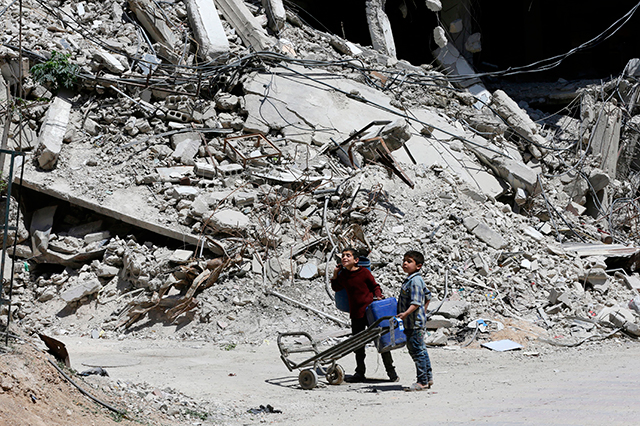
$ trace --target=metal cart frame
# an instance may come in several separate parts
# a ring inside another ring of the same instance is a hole
[[[329,384],[337,385],[343,382],[345,375],[344,370],[336,361],[354,351],[377,339],[386,333],[390,333],[391,346],[395,346],[395,333],[401,332],[397,327],[397,322],[393,316],[386,316],[378,319],[366,329],[323,351],[318,350],[318,343],[307,332],[289,332],[279,333],[277,341],[282,359],[288,370],[301,369],[298,380],[301,387],[308,390],[317,386],[318,380],[317,369],[322,366],[328,365],[325,376]],[[305,337],[310,342],[297,346],[287,346],[282,342],[283,337]],[[315,353],[312,357],[297,363],[289,359],[289,355],[296,353],[308,353]],[[385,320],[389,320],[389,327],[380,327],[379,324]]]

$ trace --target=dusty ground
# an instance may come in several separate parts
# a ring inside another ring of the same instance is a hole
[[[93,340],[89,338],[64,337],[74,368],[79,370],[95,363],[108,363],[121,367],[109,368],[110,378],[94,377],[96,381],[134,383],[146,382],[161,389],[174,388],[191,397],[207,401],[212,420],[193,421],[189,424],[315,424],[319,425],[370,424],[533,424],[627,425],[636,423],[640,410],[636,404],[640,394],[640,372],[636,365],[640,352],[640,345],[625,338],[614,337],[600,343],[592,342],[571,350],[534,342],[521,351],[497,353],[486,349],[451,347],[429,349],[435,373],[435,385],[430,391],[413,393],[403,391],[414,379],[414,368],[406,350],[395,351],[394,356],[401,379],[400,383],[386,383],[383,367],[373,348],[368,348],[368,377],[373,378],[366,383],[329,386],[322,376],[318,388],[306,392],[298,386],[297,372],[289,372],[280,360],[276,342],[266,340],[259,346],[222,347],[211,343],[159,340]],[[283,413],[250,414],[246,411],[268,404]],[[354,371],[354,356],[350,355],[340,360],[348,374]],[[224,420],[219,416],[226,409]]]

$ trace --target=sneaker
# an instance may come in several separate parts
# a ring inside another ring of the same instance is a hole
[[[434,380],[429,380],[427,384],[427,385],[430,389],[432,387],[434,382],[432,381]]]
[[[358,383],[363,382],[365,381],[365,377],[363,374],[357,373],[353,375],[346,378],[345,379],[346,382],[351,383]]]

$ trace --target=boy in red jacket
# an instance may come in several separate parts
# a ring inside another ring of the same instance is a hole
[[[336,266],[331,281],[332,289],[337,292],[345,288],[348,296],[353,336],[367,328],[366,309],[373,301],[382,298],[381,290],[370,271],[366,268],[358,266],[359,255],[355,249],[347,248],[342,251],[341,258],[341,263]],[[363,347],[355,351],[356,363],[356,370],[354,375],[347,378],[346,382],[361,382],[365,380],[365,348]],[[395,382],[399,380],[394,367],[391,352],[381,354],[386,371],[390,381]]]

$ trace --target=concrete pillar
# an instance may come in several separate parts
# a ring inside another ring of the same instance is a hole
[[[262,51],[275,44],[275,40],[268,36],[260,24],[247,7],[242,0],[215,0],[222,13],[225,18],[234,28],[246,46],[251,47],[257,51]]]
[[[385,12],[386,0],[366,0],[366,13],[372,44],[374,49],[393,58],[396,58],[396,51],[395,44],[389,19]]]
[[[191,27],[194,34],[195,38],[199,45],[198,54],[203,60],[212,61],[224,61],[230,51],[230,46],[213,0],[185,0],[186,7]]]
[[[68,100],[57,96],[50,105],[43,122],[38,140],[38,162],[40,167],[46,170],[54,169],[61,150],[63,141],[70,118],[71,104]]]
[[[594,154],[601,153],[601,167],[610,177],[615,179],[617,170],[617,165],[620,136],[621,120],[622,114],[620,108],[608,102],[603,105],[593,130],[592,143],[591,149]]]
[[[129,0],[128,3],[131,9],[134,13],[141,24],[148,33],[153,41],[163,44],[171,50],[175,48],[178,39],[165,20],[162,13],[152,1],[148,0]]]
[[[262,0],[262,4],[265,9],[269,22],[269,27],[274,33],[278,33],[284,27],[286,20],[286,12],[282,0]]]

